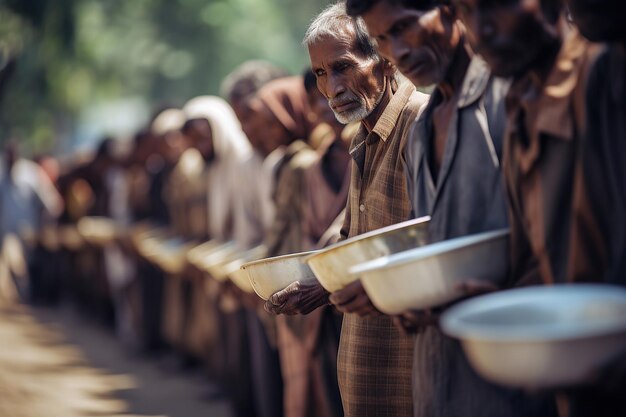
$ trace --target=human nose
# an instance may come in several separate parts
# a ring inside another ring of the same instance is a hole
[[[329,98],[333,98],[343,94],[346,90],[345,86],[341,77],[337,75],[330,75],[328,81],[328,90]]]
[[[477,23],[477,27],[476,34],[481,42],[487,42],[493,40],[496,34],[496,25],[492,17],[488,15],[480,15],[476,17]]]
[[[410,49],[407,44],[403,41],[399,39],[394,39],[389,42],[388,52],[389,60],[395,65],[402,66],[402,63],[407,60],[410,54]]]

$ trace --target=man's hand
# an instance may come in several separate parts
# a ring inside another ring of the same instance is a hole
[[[275,314],[284,314],[288,315],[307,314],[320,307],[328,304],[328,292],[320,285],[318,281],[306,282],[300,282],[298,281],[291,284],[287,287],[271,296],[266,302],[264,307],[267,312]]]
[[[337,291],[330,295],[330,301],[341,313],[353,313],[363,317],[369,317],[381,315],[371,302],[364,289],[360,280],[357,280],[344,288],[344,289]]]
[[[462,293],[463,297],[471,297],[490,293],[498,291],[502,289],[497,286],[491,283],[483,281],[475,280],[468,280],[457,285],[456,288]]]
[[[424,331],[430,326],[437,326],[439,322],[440,314],[431,310],[420,311],[414,310],[410,310],[399,315],[393,317],[393,321],[397,328],[405,335],[422,333]]]

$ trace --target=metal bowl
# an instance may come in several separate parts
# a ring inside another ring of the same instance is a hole
[[[315,276],[309,267],[305,262],[305,258],[316,252],[305,252],[269,258],[243,264],[241,268],[248,272],[251,285],[259,297],[265,300],[277,292],[285,288],[294,282],[299,281],[303,282],[315,280]]]
[[[60,243],[64,248],[69,250],[74,251],[81,249],[84,243],[84,241],[76,226],[71,224],[67,225],[59,225],[57,229],[58,237]]]
[[[480,375],[493,382],[508,386],[535,389],[565,388],[582,384],[596,371],[626,351],[626,288],[597,284],[563,284],[550,287],[533,287],[504,291],[468,300],[448,310],[442,317],[441,325],[445,333],[461,340],[465,352],[471,364]]]
[[[81,237],[90,244],[101,246],[109,245],[122,235],[123,231],[120,225],[110,218],[104,217],[82,217],[77,224],[78,231]]]
[[[255,261],[266,256],[267,248],[265,245],[260,245],[255,247],[237,255],[236,259],[232,260],[221,265],[219,272],[224,278],[224,280],[229,279],[244,292],[254,293],[254,291],[249,280],[247,271],[242,270],[241,267],[244,263]]]
[[[508,230],[498,230],[448,240],[384,257],[353,267],[349,271],[354,279],[360,278],[367,293],[373,303],[379,310],[388,314],[398,314],[411,309],[421,310],[445,304],[462,296],[457,284],[469,279],[498,283],[506,279],[508,260]]]
[[[214,276],[215,268],[220,265],[220,263],[230,260],[239,253],[239,249],[235,242],[231,241],[222,243],[210,241],[204,244],[203,244],[201,249],[192,254],[190,261],[199,270],[208,274],[215,278],[222,278]]]
[[[231,272],[230,271],[229,278],[239,289],[241,289],[243,292],[251,294],[255,292],[253,287],[250,281],[248,271],[241,268]]]
[[[156,242],[155,253],[151,260],[161,269],[165,272],[172,275],[179,275],[183,273],[187,262],[187,254],[194,244],[177,237],[173,237],[162,241],[157,239]]]
[[[329,247],[309,257],[306,261],[323,287],[331,293],[343,288],[357,278],[349,274],[349,269],[354,266],[371,260],[424,245],[428,243],[428,231],[429,217],[423,217],[372,231],[343,241]]]

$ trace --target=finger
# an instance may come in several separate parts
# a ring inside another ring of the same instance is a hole
[[[336,306],[344,306],[351,303],[357,296],[358,294],[344,292],[343,290],[338,292],[331,294],[329,298],[330,302]]]
[[[358,312],[362,312],[369,313],[374,308],[367,296],[363,294],[356,297],[352,302],[345,306],[349,312],[357,313]]]
[[[271,304],[278,305],[284,304],[286,296],[285,292],[286,291],[282,290],[270,296],[268,300]]]
[[[274,313],[273,308],[273,304],[269,301],[271,300],[267,300],[264,304],[264,309],[266,312],[271,314]]]
[[[334,304],[344,304],[348,302],[358,295],[364,293],[363,288],[360,281],[356,281],[349,284],[341,290],[337,291],[331,295],[332,299],[331,302]]]

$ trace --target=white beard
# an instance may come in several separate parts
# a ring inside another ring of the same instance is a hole
[[[359,103],[359,107],[353,110],[347,111],[342,113],[338,113],[333,110],[336,118],[339,122],[343,124],[347,124],[358,121],[361,121],[369,116],[378,106],[382,100],[384,95],[385,89],[384,87],[380,92],[380,93],[371,109],[367,109],[364,102],[360,100]]]

